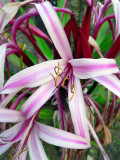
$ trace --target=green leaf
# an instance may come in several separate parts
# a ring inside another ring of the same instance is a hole
[[[36,40],[38,46],[45,56],[47,56],[51,61],[53,58],[53,52],[52,54],[51,50],[47,44],[44,39],[40,38],[41,37],[34,36]],[[32,25],[36,25],[35,24],[31,19],[29,21]]]
[[[16,109],[16,110],[20,110],[21,108],[21,107],[26,100],[27,99],[23,98],[18,105]],[[15,96],[12,100],[12,103],[14,103],[16,99],[16,98]]]
[[[20,13],[23,14],[24,14],[24,11],[23,7],[20,7]]]
[[[100,104],[101,104],[101,105],[106,103],[107,95],[107,91],[103,86],[99,85],[91,92],[93,93],[90,94],[94,100]]]
[[[58,3],[57,7],[59,8],[63,8],[65,1],[66,0],[59,0]]]
[[[42,109],[39,114],[39,118],[42,119],[52,119],[53,117],[54,111],[52,109],[46,108],[44,109]]]
[[[39,47],[45,56],[47,56],[51,61],[53,58],[53,52],[52,54],[51,50],[46,43],[44,39],[43,41],[43,39],[36,36],[34,36],[37,42],[38,47]]]
[[[103,53],[109,50],[110,48],[113,44],[112,33],[111,33],[107,36],[106,36],[100,45],[100,48],[102,52]]]
[[[105,38],[109,28],[109,23],[106,21],[101,27],[98,33],[97,39],[96,40],[99,45],[101,44],[101,43]]]
[[[91,143],[93,146],[98,148],[98,147],[97,143],[93,140],[92,139]]]
[[[63,27],[65,27],[66,23],[69,21],[70,17],[70,15],[66,13],[64,13],[63,21],[62,18],[62,12],[57,12],[59,18],[61,22]],[[57,7],[59,8],[63,8],[65,1],[66,0],[59,0],[58,3]]]
[[[20,69],[20,65],[21,67],[20,62],[20,58],[18,57],[13,53],[14,54],[10,54],[8,57],[8,60],[12,63],[18,68]],[[24,62],[23,65],[25,65]]]
[[[37,64],[37,58],[26,50],[24,49],[25,54],[29,57],[34,64]]]
[[[105,57],[105,55],[104,53],[107,53],[112,45],[113,45],[112,33],[111,33],[106,36],[105,37],[99,46],[101,51]],[[97,52],[95,51],[93,55],[93,57],[96,58],[94,59],[99,58],[99,56]]]

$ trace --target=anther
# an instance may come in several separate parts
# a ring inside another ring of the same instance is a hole
[[[75,93],[76,95],[76,91],[74,85],[75,84],[72,84],[71,91],[72,95],[70,99],[68,100],[71,101],[74,95]]]
[[[58,61],[58,66],[56,66],[54,67],[54,71],[56,75],[56,78],[50,73],[53,78],[54,79],[56,88],[58,87],[57,82],[57,81],[59,77],[59,75],[62,79],[60,72],[59,73],[60,69],[63,73],[65,71],[61,68],[60,67],[60,63]],[[58,69],[57,71],[55,70]]]

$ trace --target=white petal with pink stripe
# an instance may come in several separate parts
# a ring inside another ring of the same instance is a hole
[[[35,87],[41,85],[48,82],[54,78],[50,75],[56,76],[54,69],[56,65],[57,67],[59,63],[60,65],[60,67],[64,70],[65,67],[67,62],[64,60],[50,60],[52,61],[47,61],[33,66],[23,70],[19,72],[10,78],[5,85],[1,93],[4,94],[2,93],[6,93],[8,94],[19,90],[26,87],[32,87],[30,88]],[[59,73],[63,72],[61,71],[63,70],[59,70]]]
[[[67,132],[63,130],[62,130],[52,127],[36,122],[35,123],[35,131],[36,131],[38,136],[44,141],[51,144],[58,146],[67,148],[80,149],[85,149],[90,147],[90,145],[89,141],[88,141],[84,138],[80,136]]]
[[[18,122],[26,120],[25,119],[25,117],[21,111],[12,110],[8,109],[5,109],[1,108],[0,111],[0,122],[9,122],[10,124],[10,122],[14,123]]]
[[[61,23],[57,15],[57,14],[54,9],[50,3],[46,1],[46,2],[39,4],[35,4],[36,7],[40,15],[47,30],[57,50],[61,57],[61,58],[66,59],[72,59],[72,54],[70,46],[68,40]]]
[[[94,80],[98,82],[104,86],[112,92],[119,97],[120,97],[120,80],[116,77],[118,76],[112,75],[106,75],[108,76],[95,77]]]
[[[78,136],[79,135],[89,141],[90,141],[89,133],[87,123],[85,108],[85,105],[82,91],[80,81],[77,77],[74,77],[74,87],[75,91],[74,96],[73,93],[71,91],[72,85],[71,87],[71,83],[69,83],[68,91],[69,107],[71,115],[72,120],[74,125],[75,132]],[[71,96],[72,97],[73,94],[73,98],[70,101]]]
[[[113,59],[102,58],[98,59],[92,59],[83,58],[79,59],[75,59],[68,61],[72,66],[73,68],[73,74],[77,77],[81,79],[93,78],[94,77],[108,75],[113,73],[117,73],[119,70],[116,64],[116,61]]]
[[[29,137],[28,142],[29,153],[31,160],[48,160],[48,159],[45,152],[41,142],[38,136],[37,137],[35,130],[34,132],[34,127],[31,132]]]

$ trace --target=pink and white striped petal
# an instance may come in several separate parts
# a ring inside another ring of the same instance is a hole
[[[45,152],[41,142],[38,136],[37,136],[35,131],[34,128],[33,128],[30,134],[28,141],[28,145],[29,153],[31,160],[48,160],[47,156]]]
[[[1,10],[0,8],[0,33],[2,33],[5,27],[16,14],[19,8],[20,4],[20,2],[15,2],[13,3],[8,3],[4,6],[3,6]]]
[[[35,130],[38,136],[44,141],[50,144],[66,148],[81,149],[85,149],[90,147],[90,143],[84,138],[80,136],[76,135],[66,131],[59,129],[49,126],[36,122],[35,123]]]
[[[6,44],[4,44],[0,46],[0,91],[3,87],[4,81],[4,68],[5,58],[6,48]]]
[[[9,143],[7,144],[0,144],[0,155],[1,155],[8,150],[11,146],[11,144]]]
[[[17,141],[22,137],[18,136],[20,137],[16,140],[17,139],[12,140],[13,138],[17,136],[22,127],[24,123],[24,121],[22,122],[20,122],[12,127],[6,130],[0,134],[0,144],[6,144],[11,142],[12,143]]]
[[[0,111],[0,122],[5,122],[14,123],[22,121],[26,120],[25,119],[25,117],[21,111],[12,110],[8,109],[5,109],[1,108]]]
[[[26,0],[23,2],[16,2],[8,3],[1,8],[0,11],[0,33],[2,33],[5,27],[12,19],[17,13],[20,6],[21,8],[21,6],[33,1],[34,0]]]
[[[57,14],[51,4],[47,1],[46,2],[39,4],[35,4],[36,7],[38,11],[49,34],[57,50],[61,57],[61,58],[66,59],[72,59],[72,54],[68,40],[61,23],[57,15]]]
[[[74,76],[75,76],[81,79],[93,78],[94,77],[108,75],[113,73],[117,73],[119,70],[116,64],[116,61],[113,59],[102,58],[98,59],[89,59],[83,58],[81,59],[75,59],[68,61],[72,66],[73,68],[73,72]]]
[[[52,61],[47,61],[33,66],[25,69],[19,72],[10,78],[5,85],[2,91],[0,92],[5,94],[5,93],[7,94],[15,92],[23,88],[28,87],[36,87],[43,84],[48,82],[53,79],[52,75],[56,77],[56,74],[54,70],[55,67],[58,67],[58,63],[62,69],[65,70],[64,69],[66,65],[66,61],[64,60],[50,60]],[[60,73],[63,71],[61,70],[59,70],[59,74]]]
[[[98,82],[104,86],[109,90],[119,97],[120,97],[120,80],[114,75],[108,75],[106,76],[97,77],[93,78],[93,79]]]
[[[106,153],[105,152],[105,151],[100,142],[92,126],[88,120],[87,120],[89,128],[91,133],[98,145],[103,155],[104,159],[105,160],[110,160]]]
[[[21,152],[17,159],[15,160],[26,160],[27,158],[28,147],[26,145],[23,149],[23,151],[21,151]]]
[[[10,101],[18,92],[19,91],[15,92],[14,92],[6,96],[0,103],[0,107],[3,108],[7,105]]]
[[[89,142],[90,142],[89,133],[87,123],[85,108],[85,105],[82,91],[80,81],[77,77],[74,77],[74,89],[75,91],[73,96],[73,93],[71,91],[72,85],[71,87],[71,83],[69,83],[68,90],[68,91],[69,107],[71,115],[71,116],[73,123],[75,131],[76,134],[79,135],[84,138]],[[74,96],[73,97],[73,98],[70,97]]]
[[[116,22],[116,39],[120,33],[120,21],[119,23],[120,19],[120,1],[118,0],[112,0],[114,10]]]
[[[51,99],[51,95],[52,97],[56,88],[54,80],[51,81],[39,87],[25,102],[21,108],[21,110],[27,118],[29,118],[37,112],[49,99],[50,97]]]

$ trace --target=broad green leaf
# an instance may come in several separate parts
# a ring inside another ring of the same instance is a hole
[[[113,5],[111,5],[107,10],[106,14],[105,12],[105,17],[109,15],[114,13]]]
[[[112,45],[113,44],[112,33],[111,33],[107,35],[103,40],[99,46],[101,51],[105,57],[105,54],[103,53],[107,53]],[[94,59],[99,58],[99,56],[97,52],[95,51],[93,55],[93,57],[96,58]]]
[[[54,111],[52,109],[46,108],[44,109],[42,109],[39,114],[39,118],[42,119],[52,119],[53,117]]]
[[[101,105],[106,103],[107,95],[107,91],[103,86],[99,85],[91,92],[93,93],[90,94],[94,100],[100,104],[101,104]]]
[[[19,7],[21,8],[19,9],[21,14],[24,14],[24,10],[23,7]]]
[[[64,28],[66,24],[69,20],[70,19],[70,15],[66,13],[64,13],[63,21],[62,18],[62,12],[57,12],[59,18]],[[57,7],[59,8],[63,8],[65,1],[66,0],[59,0],[58,3]]]
[[[66,0],[59,0],[58,3],[57,7],[59,8],[63,8],[65,1]],[[57,12],[59,18],[62,23],[62,12]]]
[[[20,69],[21,64],[20,63],[20,58],[18,57],[13,53],[14,54],[10,54],[8,57],[8,60],[12,63],[18,68]],[[25,65],[24,62],[23,65]]]
[[[65,26],[70,19],[70,15],[66,13],[64,13],[64,17],[62,23],[63,27],[65,27]]]
[[[47,44],[44,39],[40,38],[41,37],[34,36],[36,40],[38,46],[45,56],[47,56],[51,61],[53,58],[53,52],[52,54],[51,50]],[[32,20],[31,18],[29,21],[32,25],[35,25],[33,21]]]
[[[37,64],[37,58],[26,50],[24,49],[25,54],[29,57],[34,64]]]
[[[58,3],[57,7],[59,8],[63,8],[65,1],[66,0],[59,0]]]
[[[96,40],[99,45],[100,45],[102,41],[103,41],[106,36],[106,34],[108,31],[109,27],[109,23],[107,22],[105,22],[101,27],[98,33],[97,39]]]
[[[109,50],[113,43],[112,34],[111,32],[108,36],[106,36],[100,45],[101,52],[103,53]]]
[[[46,56],[51,60],[53,59],[53,52],[52,54],[51,50],[46,43],[44,39],[43,41],[43,39],[36,36],[34,36],[37,42],[38,47],[41,49],[42,53]]]
[[[98,147],[97,143],[93,140],[92,139],[91,143],[94,147],[98,148]]]
[[[21,107],[25,101],[27,99],[23,98],[18,105],[16,109],[16,110],[20,110],[21,108]],[[16,99],[16,98],[15,96],[12,100],[12,103],[14,103]]]

